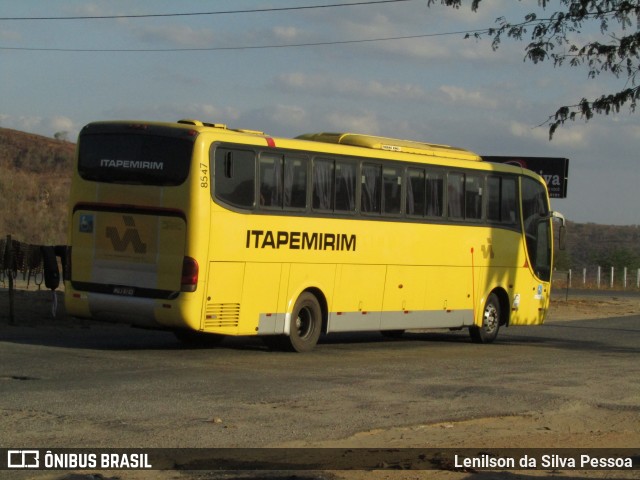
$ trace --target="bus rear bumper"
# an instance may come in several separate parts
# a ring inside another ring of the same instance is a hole
[[[156,299],[117,296],[99,293],[87,292],[67,292],[65,299],[65,304],[68,315],[83,318],[90,318],[95,320],[116,323],[122,323],[145,328],[168,328],[157,321],[156,313],[157,303]]]

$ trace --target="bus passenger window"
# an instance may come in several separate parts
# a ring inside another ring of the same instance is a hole
[[[314,210],[318,210],[329,211],[333,210],[333,205],[334,165],[334,161],[327,159],[315,159],[313,163],[313,185],[312,206]]]
[[[444,212],[444,202],[443,198],[444,192],[444,185],[443,174],[439,173],[427,172],[426,183],[427,188],[426,192],[427,204],[426,215],[430,217],[441,217]]]
[[[501,177],[490,176],[487,180],[487,219],[490,221],[501,222]]]
[[[502,181],[501,219],[503,223],[514,224],[517,222],[518,216],[517,204],[516,179],[512,178],[504,178]]]
[[[307,178],[307,160],[304,158],[297,158],[285,157],[284,182],[284,208],[302,209],[306,208]]]
[[[283,188],[283,158],[280,156],[262,155],[259,162],[260,168],[260,205],[265,207],[282,208]]]
[[[482,218],[482,177],[471,175],[466,175],[465,188],[465,218],[470,219],[477,220]]]
[[[463,209],[464,205],[464,174],[454,173],[450,173],[448,176],[448,216],[451,218],[457,218],[459,219],[464,217],[464,213]]]
[[[220,148],[211,152],[211,159],[214,163],[215,180],[214,187],[216,198],[230,204],[241,207],[253,207],[255,195],[255,155],[253,151],[235,150]]]
[[[407,184],[406,203],[406,211],[409,216],[424,216],[426,203],[425,172],[421,169],[407,168],[407,174],[408,180]]]
[[[336,161],[335,168],[335,185],[334,189],[335,193],[335,211],[352,212],[355,210],[355,192],[356,170],[356,165],[350,162]]]
[[[348,162],[340,160],[322,159],[315,159],[313,166],[313,184],[312,205],[314,210],[319,210],[341,212],[351,212],[355,210],[355,190],[356,164],[352,162]]]
[[[361,191],[361,212],[366,213],[380,213],[381,209],[381,166],[378,165],[364,164],[362,168]]]
[[[384,213],[389,214],[398,214],[401,212],[402,188],[402,176],[400,168],[394,167],[385,167],[383,170]]]
[[[517,215],[516,188],[516,180],[513,178],[507,178],[495,176],[490,176],[487,180],[487,219],[490,221],[513,225],[516,223]]]

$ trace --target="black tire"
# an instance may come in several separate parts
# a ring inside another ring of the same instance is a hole
[[[172,331],[178,340],[189,347],[200,348],[204,348],[216,346],[224,340],[224,335],[200,332],[198,331],[186,329],[179,329]]]
[[[405,330],[399,329],[397,330],[382,330],[380,333],[386,338],[400,338],[405,332]]]
[[[486,344],[494,341],[497,336],[502,319],[499,298],[492,292],[487,299],[482,315],[483,325],[479,327],[475,325],[469,328],[470,335],[473,342]]]
[[[288,337],[288,349],[297,352],[307,352],[312,350],[317,343],[321,333],[322,327],[322,311],[317,299],[314,295],[308,292],[303,292],[297,300],[294,306],[291,316],[290,333]]]

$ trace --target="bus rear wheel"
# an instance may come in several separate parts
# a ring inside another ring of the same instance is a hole
[[[491,293],[486,301],[482,316],[482,326],[478,327],[477,325],[471,326],[469,330],[472,341],[476,343],[490,343],[494,341],[497,336],[501,321],[501,311],[498,297],[493,293]]]
[[[287,349],[298,352],[307,352],[312,350],[318,342],[322,328],[322,311],[319,303],[316,297],[309,292],[303,292],[296,302],[291,315],[290,333],[289,333]]]

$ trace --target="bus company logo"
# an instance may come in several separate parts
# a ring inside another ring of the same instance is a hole
[[[7,468],[14,469],[29,469],[33,468],[36,469],[40,467],[39,450],[7,450]]]
[[[110,226],[106,228],[106,237],[110,240],[115,251],[120,252],[126,251],[130,244],[132,245],[134,253],[139,254],[145,254],[147,251],[147,244],[141,241],[139,232],[135,226],[135,222],[132,216],[122,215],[123,221],[126,228],[124,235],[121,236],[117,227]]]
[[[100,167],[113,168],[133,169],[142,170],[163,170],[164,166],[163,162],[147,161],[126,160],[100,159]]]
[[[356,242],[357,238],[355,234],[331,233],[310,232],[246,230],[246,248],[305,250],[356,251]]]

